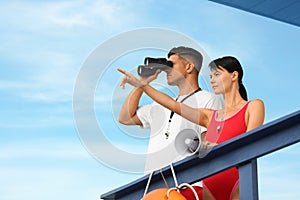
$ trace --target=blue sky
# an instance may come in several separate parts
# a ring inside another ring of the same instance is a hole
[[[85,62],[98,46],[118,35],[128,31],[151,27],[172,30],[191,38],[202,46],[211,59],[226,55],[234,55],[241,61],[245,72],[244,81],[250,99],[260,98],[266,103],[266,123],[298,110],[300,102],[299,87],[299,76],[300,28],[287,24],[206,1],[173,1],[169,0],[163,1],[148,0],[144,1],[110,1],[106,0],[92,1],[79,0],[71,1],[26,1],[0,1],[0,28],[1,32],[0,61],[0,199],[6,200],[25,199],[97,199],[102,194],[136,179],[143,174],[124,172],[97,160],[87,150],[78,133],[73,114],[73,94],[78,75]],[[95,94],[95,114],[103,132],[112,143],[120,148],[130,152],[145,152],[147,145],[147,131],[136,128],[120,126],[116,121],[118,111],[130,87],[123,91],[117,87],[121,76],[114,68],[121,67],[133,71],[145,56],[165,56],[166,52],[162,50],[141,49],[121,55],[107,66],[98,66],[102,71]],[[259,159],[259,190],[261,199],[294,199],[300,196],[298,182],[300,175],[298,170],[300,166],[299,156],[300,146],[298,144]],[[209,74],[203,72],[204,80]],[[145,96],[143,101],[150,101]]]

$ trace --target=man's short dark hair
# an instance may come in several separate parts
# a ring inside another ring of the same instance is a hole
[[[176,47],[171,49],[168,54],[168,58],[172,55],[176,54],[185,59],[193,63],[196,69],[197,69],[199,73],[202,65],[203,59],[203,58],[202,54],[198,51],[192,48],[188,47],[180,46],[181,47]]]

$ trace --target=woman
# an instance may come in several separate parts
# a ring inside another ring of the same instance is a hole
[[[211,72],[210,77],[210,81],[213,89],[216,94],[222,94],[224,98],[224,107],[220,110],[216,111],[203,108],[192,108],[184,104],[177,102],[172,98],[165,94],[160,92],[148,85],[149,82],[157,77],[159,71],[154,75],[150,77],[143,77],[139,80],[129,73],[121,69],[117,69],[125,75],[120,84],[123,88],[127,82],[128,83],[136,87],[142,88],[145,93],[160,104],[180,115],[193,122],[208,128],[206,135],[205,144],[207,148],[211,147],[255,128],[263,124],[264,118],[264,103],[259,99],[248,101],[246,91],[242,82],[243,72],[241,65],[237,59],[231,56],[227,56],[215,60],[209,64]],[[203,199],[211,199],[224,200],[239,199],[238,172],[236,168],[231,168],[227,170],[210,177],[203,180]]]

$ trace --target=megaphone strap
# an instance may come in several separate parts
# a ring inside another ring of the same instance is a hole
[[[144,196],[147,194],[150,184],[152,177],[154,173],[154,171],[152,171],[149,175],[148,179],[144,193],[143,197]],[[168,184],[163,174],[162,169],[160,169],[160,173],[165,184],[167,188],[169,188]],[[177,179],[176,182],[177,183]],[[177,184],[175,185],[177,186]]]
[[[174,169],[172,164],[171,162],[170,166],[172,173],[174,181],[176,188],[178,188],[178,182],[176,177]],[[178,189],[178,190],[179,190],[180,189]]]
[[[169,188],[168,184],[166,180],[162,171],[162,169],[160,169],[160,172],[163,180],[167,188]]]
[[[151,180],[151,179],[153,175],[154,172],[152,171],[149,175],[149,176],[146,186],[144,193],[143,197],[144,196],[147,194],[150,184]]]
[[[149,175],[148,179],[144,193],[143,197],[144,196],[147,194],[150,184],[152,177],[154,173],[154,171],[152,171]],[[178,188],[178,184],[174,169],[172,164],[171,162],[170,166],[172,173],[174,181],[176,188]],[[162,169],[160,169],[160,172],[163,180],[167,188],[169,188],[168,184],[163,174]],[[178,190],[179,192],[179,189]]]

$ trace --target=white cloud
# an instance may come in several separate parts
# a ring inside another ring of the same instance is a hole
[[[19,119],[18,118],[14,118],[15,121],[11,121],[4,123],[0,123],[0,128],[3,128],[8,130],[11,129],[29,129],[40,128],[59,127],[68,127],[73,126],[73,121],[71,118],[65,117],[42,117],[42,119],[38,119],[41,117],[28,117],[24,116]],[[46,111],[44,110],[43,110],[44,112]]]
[[[55,159],[59,158],[66,159],[77,159],[81,158],[81,159],[90,157],[89,155],[81,145],[79,141],[75,142],[60,140],[56,140],[47,138],[49,139],[34,139],[18,141],[14,141],[13,143],[7,144],[2,144],[0,148],[0,159],[10,161],[14,160],[39,158],[50,159]]]
[[[59,77],[64,78],[62,73],[57,75],[58,76],[53,76],[53,80],[49,79],[52,77],[45,77],[45,79],[26,81],[0,81],[1,87],[0,85],[0,90],[18,98],[19,100],[33,102],[43,102],[47,103],[58,102],[71,102],[72,100],[73,87],[71,81],[67,82],[60,82]]]
[[[96,1],[77,0],[75,1],[44,1],[40,2],[18,1],[16,2],[12,1],[2,2],[1,8],[2,15],[11,22],[12,27],[21,28],[34,31],[45,29],[49,29],[51,27],[62,28],[64,29],[76,26],[83,27],[88,26],[92,26],[101,22],[105,25],[115,26],[125,22],[130,18],[131,14],[126,12],[126,3],[121,4],[118,2],[104,0]],[[126,15],[121,18],[119,17],[126,13]],[[18,20],[22,18],[23,22]]]
[[[3,35],[0,48],[1,56],[8,60],[15,60],[23,66],[8,66],[11,68],[18,68],[18,80],[12,79],[0,88],[5,90],[27,100],[47,102],[71,101],[74,83],[77,74],[80,66],[84,59],[85,50],[80,51],[80,49],[85,42],[80,35],[85,34],[89,31],[89,36],[97,34],[99,38],[103,37],[105,33],[124,25],[134,19],[128,9],[126,3],[121,4],[118,2],[102,0],[100,1],[90,1],[79,0],[75,1],[51,1],[35,2],[25,1],[9,1],[0,3],[1,24],[9,24],[9,26],[1,28]],[[22,92],[10,89],[17,87],[22,88]],[[0,72],[7,73],[4,65]]]
[[[0,175],[2,184],[1,193],[1,199],[9,199],[13,200],[20,199],[43,199],[47,200],[56,199],[83,199],[87,198],[96,200],[99,195],[99,188],[101,188],[101,185],[99,185],[99,181],[95,181],[95,178],[88,173],[71,168],[73,167],[59,169],[55,168],[31,168],[33,169],[26,168],[16,167],[5,168],[1,167]],[[95,185],[86,186],[86,181],[95,183]]]
[[[114,185],[120,184],[120,186],[128,182],[129,174],[117,172],[111,174],[111,168],[105,167],[101,164],[97,163],[87,151],[83,147],[79,141],[74,142],[66,140],[45,138],[41,139],[34,139],[19,140],[9,143],[5,142],[0,145],[0,174],[1,180],[0,199],[43,199],[47,200],[54,199],[99,199],[100,194],[108,191]],[[129,162],[121,159],[120,158],[119,162]],[[118,179],[118,183],[114,182]]]
[[[9,93],[19,97],[25,100],[43,102],[60,102],[71,101],[72,97],[73,90],[73,86],[77,71],[76,70],[76,66],[70,55],[63,54],[59,53],[54,53],[48,52],[47,54],[44,52],[39,55],[35,60],[31,60],[33,55],[21,54],[22,60],[26,62],[28,67],[24,71],[17,75],[18,79],[16,81],[12,78],[9,80],[0,80],[0,90],[5,91]]]
[[[8,81],[0,80],[0,90],[14,90],[31,89],[37,87],[33,84],[30,84],[30,83],[23,81],[25,82],[21,81]]]

